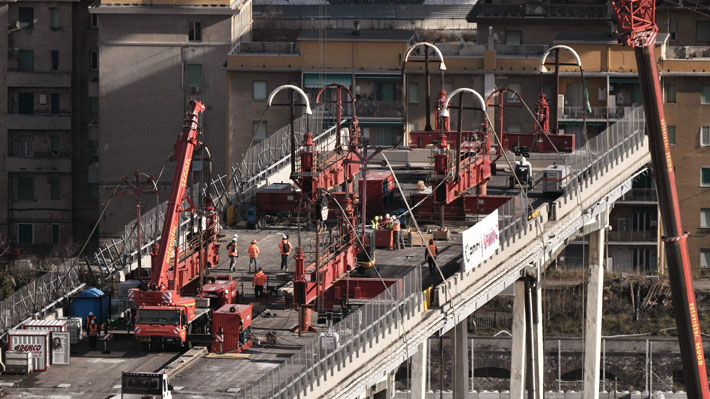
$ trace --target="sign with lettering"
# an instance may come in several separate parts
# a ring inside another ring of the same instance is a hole
[[[470,228],[462,232],[462,245],[465,270],[467,272],[471,270],[493,254],[499,247],[498,211],[494,210],[493,212]]]

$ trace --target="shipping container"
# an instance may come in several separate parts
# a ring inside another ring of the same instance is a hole
[[[226,304],[213,313],[213,331],[212,352],[239,352],[251,346],[251,341],[247,340],[247,334],[252,322],[252,305],[248,305]]]
[[[390,171],[368,171],[367,176],[367,210],[368,214],[374,213],[385,212],[391,207],[393,200],[395,186],[394,181],[394,177]],[[362,199],[362,189],[364,185],[361,177],[359,180],[359,191],[360,199]]]
[[[69,321],[65,319],[59,319],[57,320],[31,320],[25,323],[23,326],[24,329],[39,330],[46,330],[53,331],[64,332],[68,331],[68,327]]]
[[[49,368],[50,362],[50,339],[51,331],[47,330],[21,330],[12,330],[8,332],[8,350],[26,352],[30,352],[32,356],[33,371],[45,371]]]
[[[256,197],[257,202],[256,203],[258,211],[263,213],[294,212],[300,199],[300,193],[289,184],[285,183],[274,183],[258,189]]]

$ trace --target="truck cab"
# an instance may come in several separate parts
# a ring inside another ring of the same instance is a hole
[[[195,317],[195,298],[182,297],[172,306],[143,306],[139,307],[134,328],[134,336],[142,340],[152,337],[159,337],[165,340],[179,342],[185,342],[187,338],[187,326],[192,322]]]
[[[173,387],[169,384],[167,375],[162,373],[138,372],[122,372],[121,399],[172,399],[172,391]]]

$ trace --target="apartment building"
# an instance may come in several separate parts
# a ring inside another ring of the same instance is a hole
[[[79,143],[88,138],[91,105],[87,83],[98,74],[91,71],[90,43],[95,39],[94,27],[87,11],[88,1],[21,1],[0,3],[0,23],[9,27],[8,34],[0,37],[0,89],[5,95],[0,96],[0,188],[0,234],[7,237],[12,245],[22,248],[24,252],[46,252],[51,248],[81,240],[87,236],[91,221],[95,219],[95,202],[86,183],[86,175],[90,161],[90,151],[82,152]]]
[[[533,132],[533,121],[525,106],[533,108],[540,92],[545,93],[551,106],[553,132],[575,134],[577,147],[642,104],[633,50],[618,44],[615,36],[612,11],[607,1],[580,0],[572,2],[481,1],[472,7],[466,19],[477,29],[475,42],[467,41],[463,34],[459,40],[436,43],[443,53],[447,68],[442,86],[436,64],[432,63],[431,91],[435,94],[442,87],[449,92],[457,87],[470,87],[487,96],[497,88],[509,88],[519,93],[525,105],[513,96],[505,95],[504,126],[495,127],[508,132]],[[305,30],[294,40],[279,42],[245,42],[235,47],[228,57],[227,75],[229,107],[227,159],[231,162],[237,161],[250,141],[257,141],[288,122],[288,112],[269,112],[260,126],[251,115],[261,115],[265,108],[264,100],[272,89],[283,83],[297,83],[312,92],[321,83],[334,81],[352,86],[360,103],[356,110],[360,119],[370,119],[364,127],[372,145],[387,145],[397,142],[404,133],[402,118],[401,77],[402,59],[407,45],[420,35],[393,40],[369,40],[367,30],[357,33],[344,29],[318,34]],[[707,47],[693,47],[707,42],[706,17],[696,12],[674,7],[662,7],[657,15],[661,31],[656,42],[657,57],[666,93],[666,113],[676,163],[684,227],[690,233],[689,244],[694,272],[710,267],[710,245],[706,234],[710,224],[710,199],[705,195],[710,178],[705,143],[710,140],[709,116],[704,112],[710,83],[710,59],[704,59]],[[655,187],[648,173],[638,177],[631,192],[618,202],[610,218],[609,253],[611,270],[653,272],[664,267],[658,254],[659,228]],[[410,129],[423,129],[425,125],[425,82],[421,63],[407,64],[407,101]],[[540,74],[540,58],[549,47],[557,44],[569,45],[581,55],[585,84],[578,67],[563,65],[572,61],[568,53],[560,53],[559,83],[552,73]],[[581,240],[578,245],[571,245],[561,260],[570,266],[579,265],[583,258],[584,245]],[[464,113],[464,124],[471,127],[480,121],[480,113]],[[412,58],[422,60],[421,53]]]
[[[244,37],[248,38],[252,23],[251,0],[176,0],[167,2],[147,0],[103,0],[89,9],[99,24],[99,45],[97,54],[100,74],[98,92],[100,114],[97,122],[99,162],[95,169],[102,207],[112,196],[113,191],[122,178],[139,170],[159,179],[160,198],[167,198],[175,164],[169,161],[170,153],[181,130],[190,98],[198,98],[208,107],[201,117],[201,139],[212,152],[212,173],[224,173],[226,98],[223,70],[229,50]],[[135,217],[135,196],[114,196],[102,222],[100,238],[114,237],[123,232],[123,226]],[[154,206],[155,198],[145,198],[146,207]],[[198,161],[193,169],[202,167]]]

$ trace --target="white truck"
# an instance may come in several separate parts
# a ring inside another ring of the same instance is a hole
[[[172,399],[172,393],[173,387],[168,382],[168,375],[163,373],[139,372],[122,372],[122,382],[121,399]]]

